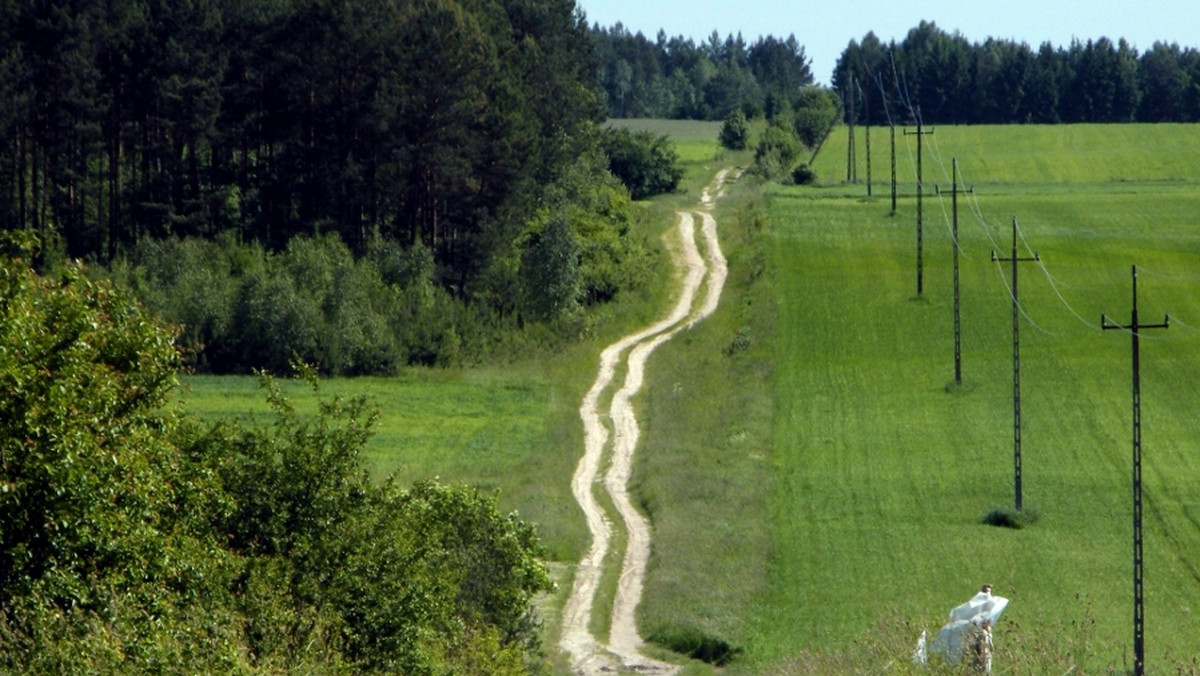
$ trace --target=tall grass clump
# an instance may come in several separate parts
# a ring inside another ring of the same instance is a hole
[[[1035,508],[1023,509],[1019,510],[1012,507],[995,507],[984,516],[982,522],[987,525],[1016,529],[1022,529],[1038,521],[1041,513]]]

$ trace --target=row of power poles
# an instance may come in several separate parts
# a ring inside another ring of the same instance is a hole
[[[1137,266],[1132,267],[1132,309],[1130,322],[1126,324],[1115,323],[1105,315],[1101,316],[1101,329],[1124,331],[1131,336],[1132,370],[1132,414],[1133,448],[1132,456],[1134,629],[1134,676],[1145,676],[1143,520],[1140,367],[1140,335],[1143,330],[1169,328],[1169,316],[1164,316],[1162,323],[1141,323],[1138,313]],[[1013,374],[1013,436],[1014,504],[1016,510],[1023,510],[1021,428],[1021,401],[1019,267],[1022,262],[1041,262],[1036,251],[1032,257],[1019,256],[1017,219],[1012,217],[1012,247],[1009,256],[1003,257],[993,250],[992,261],[1011,263]],[[974,190],[960,190],[956,157],[953,161],[952,200],[953,287],[954,293],[954,376],[956,385],[962,386],[961,321],[960,317],[958,211],[957,197],[960,193]],[[915,136],[917,141],[916,222],[917,246],[917,297],[923,296],[923,197],[924,191],[922,152],[923,138],[934,133],[932,129],[926,130],[918,120],[916,131],[904,130],[903,134]],[[895,125],[891,125],[891,211],[895,215],[897,198]],[[857,182],[854,122],[852,111],[850,119],[850,139],[848,155],[847,182]],[[869,124],[867,130],[867,191],[871,194]],[[850,106],[853,111],[853,87]]]

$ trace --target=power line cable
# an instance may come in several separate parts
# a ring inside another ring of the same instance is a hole
[[[940,152],[940,148],[936,134],[933,139],[933,148],[934,158],[942,169],[943,177],[948,181],[952,180],[949,173],[946,169],[945,164]]]
[[[1055,337],[1061,337],[1059,334],[1049,331],[1041,326],[1033,320],[1016,298],[1008,281],[1004,274],[1002,264],[998,259],[995,263],[998,273],[1010,298],[1017,307],[1021,315],[1037,330],[1047,335]]]
[[[1175,275],[1167,273],[1158,272],[1143,267],[1139,264],[1138,269],[1139,275],[1143,274],[1156,278],[1179,282],[1195,282],[1200,281],[1200,275]]]
[[[882,82],[882,77],[879,73],[875,73],[873,78],[880,92],[884,108],[885,116],[886,116],[890,127],[896,126],[890,114],[890,110],[888,104],[888,98]]]
[[[1101,324],[1091,322],[1084,317],[1078,312],[1074,308],[1063,295],[1056,284],[1053,275],[1051,275],[1045,265],[1039,260],[1039,265],[1049,282],[1052,289],[1060,301],[1074,317],[1090,329],[1098,331],[1102,331]]]
[[[1172,314],[1170,319],[1172,326],[1177,325],[1189,332],[1197,334],[1200,334],[1200,328],[1191,325],[1178,318],[1178,316]],[[1142,270],[1139,266],[1139,272]]]
[[[966,193],[968,198],[967,201],[969,209],[980,225],[992,245],[993,249],[1001,250],[1004,248],[999,245],[992,233],[992,228],[985,217],[978,201],[977,192],[973,190]],[[960,180],[965,184],[971,185],[964,175],[960,164],[959,171]]]
[[[961,245],[961,237],[956,237],[954,233],[953,225],[951,216],[947,210],[943,194],[941,190],[937,190],[937,195],[946,226],[951,239],[959,254],[966,258],[970,258]]]

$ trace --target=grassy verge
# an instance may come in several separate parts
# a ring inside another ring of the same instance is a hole
[[[772,409],[770,391],[771,347],[774,333],[772,291],[761,244],[765,215],[760,192],[747,176],[719,206],[716,213],[723,251],[729,260],[730,274],[716,314],[658,349],[648,364],[646,390],[638,405],[643,431],[634,490],[654,526],[654,551],[638,621],[645,637],[709,663],[722,664],[738,656],[747,630],[745,610],[766,585],[771,536],[764,515],[770,475],[768,456]],[[687,673],[709,673],[712,667],[700,662],[690,664]]]

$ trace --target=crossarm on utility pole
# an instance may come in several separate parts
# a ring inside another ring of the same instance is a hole
[[[926,135],[932,135],[934,130],[923,130],[922,122],[918,119],[916,132],[911,132],[905,128],[904,135],[915,135],[917,139],[917,296],[921,297],[923,293],[923,202],[922,137]]]

